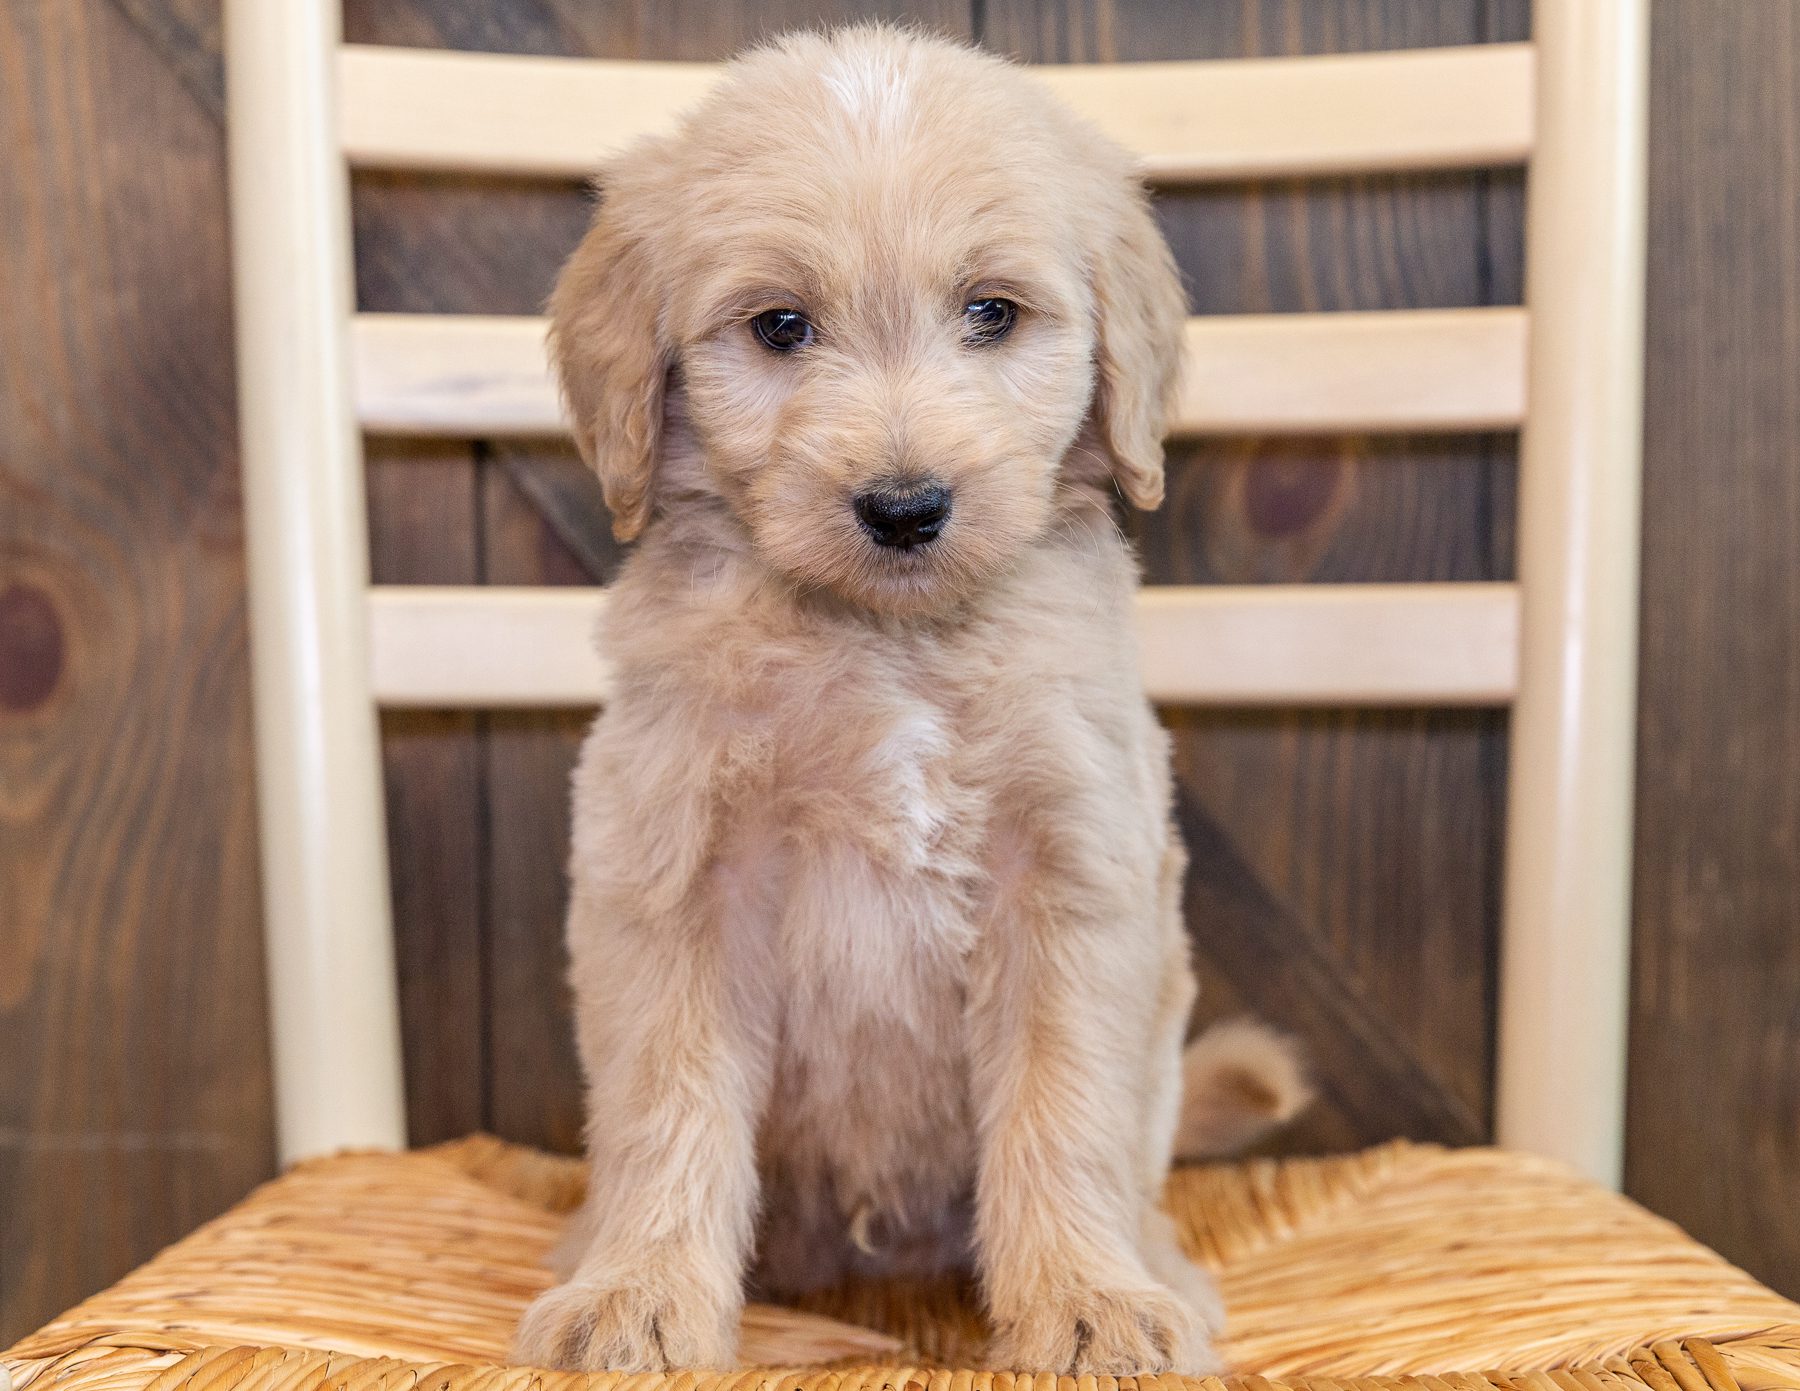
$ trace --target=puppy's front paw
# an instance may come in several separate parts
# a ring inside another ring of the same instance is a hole
[[[679,1368],[722,1367],[730,1364],[734,1350],[735,1320],[704,1307],[704,1301],[677,1299],[670,1291],[644,1283],[598,1284],[572,1281],[548,1290],[527,1309],[514,1340],[513,1358],[516,1363],[542,1367],[590,1371],[661,1372]]]
[[[1169,1372],[1204,1376],[1221,1370],[1199,1313],[1164,1287],[1153,1285],[1108,1289],[1082,1288],[1047,1291],[1023,1302],[1020,1316],[1000,1321],[992,1354],[996,1365],[1024,1372],[1048,1371],[1062,1375],[1140,1375]]]

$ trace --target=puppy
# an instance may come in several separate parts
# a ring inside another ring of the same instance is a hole
[[[642,142],[603,172],[598,216],[552,296],[553,350],[578,445],[599,473],[620,539],[640,538],[608,597],[603,636],[615,686],[574,773],[569,945],[588,1098],[592,1194],[572,1239],[567,1280],[530,1307],[517,1339],[522,1362],[631,1370],[730,1365],[746,1281],[775,1297],[850,1276],[921,1274],[972,1263],[995,1331],[994,1365],[1079,1375],[1211,1370],[1219,1304],[1157,1208],[1182,1104],[1182,1038],[1195,990],[1179,903],[1184,857],[1170,823],[1168,743],[1144,698],[1133,635],[1134,560],[1112,517],[1114,490],[1144,509],[1163,497],[1162,431],[1177,375],[1185,296],[1127,157],[1012,66],[964,47],[884,28],[790,37],[740,59],[674,136]],[[1292,1111],[1300,1086],[1279,1046],[1251,1032],[1197,1059],[1189,1148]]]

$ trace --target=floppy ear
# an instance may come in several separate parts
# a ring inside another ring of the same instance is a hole
[[[1151,214],[1145,194],[1133,187],[1121,197],[1111,236],[1098,251],[1093,276],[1098,351],[1093,415],[1100,443],[1110,457],[1112,476],[1131,504],[1148,511],[1161,504],[1164,488],[1163,435],[1178,387],[1186,300],[1174,259]]]
[[[640,534],[651,513],[653,472],[661,444],[664,386],[673,359],[662,315],[661,287],[648,251],[648,228],[640,224],[649,210],[638,169],[622,164],[599,181],[600,204],[588,233],[562,270],[550,301],[550,348],[577,446],[599,476],[617,540],[628,541]]]

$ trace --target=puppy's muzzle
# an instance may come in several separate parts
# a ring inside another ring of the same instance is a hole
[[[951,511],[951,493],[941,485],[929,483],[909,488],[882,488],[860,494],[853,501],[853,508],[864,530],[877,545],[905,550],[928,544],[938,537]]]

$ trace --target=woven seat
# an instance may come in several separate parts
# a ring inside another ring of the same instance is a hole
[[[583,1185],[579,1164],[478,1137],[428,1151],[352,1154],[305,1163],[4,1354],[16,1391],[413,1391],[776,1391],[1030,1391],[1049,1379],[933,1368],[980,1367],[984,1332],[970,1292],[952,1285],[867,1286],[819,1295],[806,1313],[753,1306],[745,1316],[742,1372],[636,1377],[550,1373],[502,1365],[511,1330],[525,1303],[550,1280],[541,1260]],[[1452,1151],[1398,1142],[1353,1156],[1186,1169],[1171,1179],[1167,1201],[1191,1253],[1217,1272],[1231,1312],[1224,1352],[1238,1373],[1222,1383],[1269,1391],[1417,1385],[1437,1391],[1556,1387],[1667,1391],[1800,1386],[1800,1310],[1664,1221],[1549,1162],[1493,1150]],[[1145,1378],[1161,1388],[1221,1386],[1217,1379]],[[1113,1380],[1084,1378],[1057,1391],[1111,1391]]]

